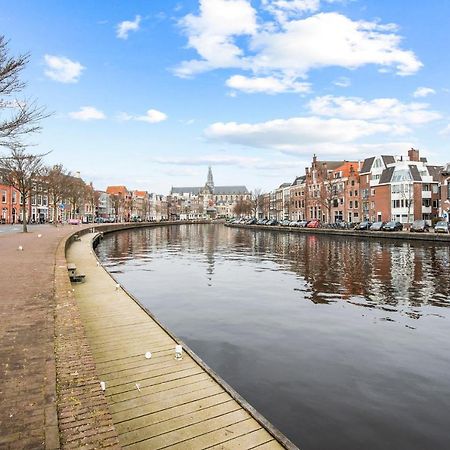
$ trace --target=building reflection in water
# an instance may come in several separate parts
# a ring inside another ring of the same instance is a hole
[[[325,304],[338,301],[345,301],[364,307],[390,309],[408,308],[407,314],[414,318],[420,317],[420,312],[413,309],[426,305],[442,307],[450,306],[450,250],[449,246],[427,242],[406,242],[285,233],[226,228],[220,225],[194,225],[190,226],[175,226],[119,232],[108,237],[107,246],[102,246],[101,252],[108,254],[111,273],[120,272],[120,265],[132,259],[137,266],[151,261],[157,252],[163,249],[169,254],[182,259],[184,254],[194,253],[203,255],[202,261],[209,284],[213,282],[216,260],[224,258],[238,261],[251,257],[258,263],[270,262],[276,265],[277,269],[295,273],[303,283],[297,289],[302,296],[317,304]]]

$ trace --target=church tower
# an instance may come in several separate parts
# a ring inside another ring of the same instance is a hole
[[[208,173],[206,186],[211,190],[211,193],[215,192],[214,191],[214,184],[212,170],[210,165],[208,168]]]

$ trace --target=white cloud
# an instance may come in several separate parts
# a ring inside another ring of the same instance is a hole
[[[339,87],[345,88],[350,86],[351,84],[351,80],[347,77],[339,77],[338,79],[333,82],[333,84]]]
[[[394,67],[398,75],[409,75],[417,71],[422,65],[417,59],[413,52],[399,49],[401,38],[392,32],[392,27],[379,24],[375,22],[354,21],[339,13],[320,13],[301,20],[289,21],[279,33],[262,32],[252,40],[252,48],[256,53],[252,65],[254,70],[264,70],[273,69],[293,72],[300,76],[306,76],[311,69],[333,66],[355,69],[364,65],[373,64],[385,67]]]
[[[79,111],[71,112],[68,114],[70,118],[78,120],[86,121],[93,120],[99,120],[106,119],[106,117],[104,113],[94,107],[90,106],[82,106]]]
[[[327,95],[328,96],[317,97],[309,102],[309,107],[312,113],[318,115],[332,117],[337,117],[347,119],[358,119],[401,124],[421,124],[430,122],[441,118],[440,114],[434,111],[429,110],[427,104],[415,102],[411,103],[403,103],[395,98],[379,98],[368,101],[357,97],[338,97]]]
[[[68,58],[62,56],[58,56],[46,54],[44,57],[45,61],[47,67],[45,71],[45,75],[54,80],[59,82],[66,83],[74,83],[78,82],[81,74],[85,67],[80,64],[79,62],[73,61]]]
[[[199,157],[160,157],[152,159],[159,164],[179,166],[205,166],[209,165],[220,166],[234,166],[244,168],[271,170],[276,170],[286,168],[292,168],[294,163],[298,164],[298,160],[286,160],[268,161],[258,157],[251,157],[231,155],[213,154]]]
[[[429,95],[436,94],[436,92],[434,89],[427,87],[418,87],[413,94],[413,97],[418,98],[425,97]]]
[[[231,88],[248,93],[257,93],[276,94],[290,92],[305,93],[310,91],[311,84],[306,82],[297,82],[293,80],[285,79],[280,79],[272,76],[266,77],[248,77],[240,75],[235,75],[226,80],[226,85]]]
[[[128,37],[129,32],[134,31],[138,31],[140,27],[141,17],[140,15],[136,15],[135,20],[133,21],[124,21],[119,23],[116,28],[116,34],[117,38],[123,39],[127,39]]]
[[[402,134],[408,130],[404,127],[393,124],[374,123],[362,120],[323,119],[318,117],[295,117],[287,119],[278,119],[255,124],[231,122],[225,123],[218,122],[211,125],[205,130],[206,137],[210,139],[228,143],[258,148],[269,148],[284,151],[295,151],[309,145],[316,144],[340,144],[352,142],[360,138],[380,134]]]
[[[153,109],[149,109],[145,115],[132,115],[126,112],[119,112],[116,116],[117,121],[140,121],[150,123],[156,123],[164,121],[169,117],[166,114],[160,111]]]
[[[395,24],[384,24],[374,21],[354,21],[338,12],[319,13],[303,18],[292,18],[292,14],[315,11],[319,2],[309,1],[265,0],[265,7],[273,11],[281,11],[284,19],[277,25],[258,16],[249,0],[201,0],[199,15],[188,14],[181,22],[182,27],[188,38],[188,46],[197,51],[200,58],[182,62],[175,70],[177,76],[187,77],[209,70],[231,68],[251,71],[255,81],[264,78],[288,79],[294,82],[307,76],[311,70],[331,66],[353,69],[372,64],[386,71],[393,70],[399,75],[410,75],[419,70],[422,65],[413,52],[401,48],[401,39]]]
[[[312,13],[317,12],[320,8],[320,0],[262,0],[262,7],[273,14],[277,21],[281,23],[286,21],[290,18],[298,17],[308,12]]]
[[[148,122],[149,123],[156,123],[164,121],[169,117],[166,114],[160,111],[153,109],[149,109],[146,113],[145,115],[135,117],[135,120],[140,121]]]
[[[203,60],[183,61],[174,72],[179,76],[192,76],[193,74],[220,67],[238,67],[242,65],[241,59],[243,52],[235,42],[235,36],[253,35],[257,30],[256,12],[252,7],[248,0],[200,0],[200,12],[198,16],[190,14],[181,19],[180,25],[188,36],[188,46],[196,50]]]

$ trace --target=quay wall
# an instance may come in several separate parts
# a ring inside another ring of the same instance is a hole
[[[332,236],[347,236],[366,239],[391,239],[409,241],[431,241],[446,244],[450,244],[450,234],[420,233],[413,233],[404,231],[399,232],[368,231],[331,229],[325,228],[306,228],[282,226],[254,225],[236,224],[226,224],[225,226],[236,228],[243,228],[255,231],[262,230],[267,231],[291,233],[306,234],[314,234],[318,235],[322,234]]]

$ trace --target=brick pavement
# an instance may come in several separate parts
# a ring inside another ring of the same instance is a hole
[[[64,344],[59,346],[58,361],[62,377],[58,387],[59,398],[60,428],[64,413],[66,421],[72,417],[71,410],[66,408],[66,401],[71,401],[75,396],[65,397],[69,389],[87,392],[85,419],[102,413],[105,419],[98,422],[90,420],[88,427],[77,422],[67,431],[59,433],[56,401],[55,324],[55,260],[59,248],[59,264],[64,263],[64,248],[60,243],[64,237],[73,232],[73,227],[57,227],[48,226],[35,231],[31,226],[29,234],[11,233],[0,235],[0,449],[50,449],[76,447],[82,444],[88,448],[99,447],[99,440],[88,437],[97,435],[96,426],[107,428],[106,445],[116,446],[114,431],[109,428],[107,412],[102,410],[102,399],[95,387],[95,367],[91,367],[86,379],[79,380],[63,368],[70,367],[70,360],[73,356],[68,340],[72,339],[77,349],[76,357],[89,359],[90,351],[85,343],[82,325],[76,326],[76,332],[68,337],[71,320],[77,320],[78,309],[70,299],[67,271],[59,272],[59,287],[68,290],[60,291],[59,300],[65,312],[57,317],[58,328],[56,334]],[[94,412],[88,409],[94,396],[100,406]],[[67,292],[67,299],[61,297],[61,292]],[[23,252],[17,249],[23,245]]]

